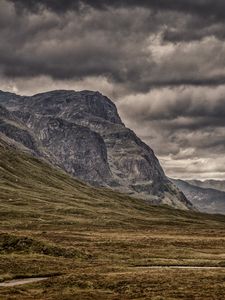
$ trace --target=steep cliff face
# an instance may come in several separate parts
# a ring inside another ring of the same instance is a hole
[[[30,152],[36,153],[40,155],[36,141],[34,137],[27,127],[18,119],[10,112],[7,109],[0,105],[0,135],[3,140],[8,140],[11,144],[15,144],[18,146],[17,147],[25,149]]]
[[[0,96],[0,103],[10,110],[12,115],[17,118],[32,132],[41,148],[39,152],[52,163],[60,167],[71,174],[93,185],[106,186],[143,198],[150,201],[155,204],[167,204],[177,208],[185,209],[192,208],[192,205],[176,187],[165,175],[152,149],[138,138],[133,131],[125,127],[119,116],[115,104],[110,100],[98,92],[86,91],[79,92],[69,91],[55,91],[36,95],[32,97],[23,97],[12,95]]]
[[[109,179],[111,175],[107,160],[107,150],[104,142],[101,136],[97,133],[90,130],[89,128],[75,124],[59,118],[54,118],[50,116],[40,116],[40,115],[35,118],[29,119],[28,126],[34,133],[41,143],[46,157],[52,162],[74,176],[78,177],[83,180],[95,185],[101,185]]]

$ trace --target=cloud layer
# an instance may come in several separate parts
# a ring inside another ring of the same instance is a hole
[[[225,144],[224,140],[225,134],[225,120],[224,116],[225,106],[225,87],[221,86],[216,88],[206,87],[192,87],[155,89],[144,95],[129,95],[122,99],[119,103],[120,110],[126,119],[128,126],[133,126],[138,134],[148,143],[151,144],[163,163],[168,175],[183,178],[224,178],[225,172],[223,165],[225,161]]]
[[[0,21],[0,88],[24,94],[28,94],[58,88],[99,90],[115,100],[126,123],[139,134],[152,146],[170,176],[186,178],[223,178],[225,171],[220,165],[224,162],[225,88],[225,2],[221,0],[160,0],[142,1],[118,0],[114,1],[104,0],[91,1],[87,0],[77,1],[67,0],[63,1],[51,0],[1,0]]]
[[[99,0],[91,1],[93,0],[65,0],[63,1],[53,0],[9,0],[19,7],[28,9],[32,11],[45,8],[60,13],[70,10],[79,10],[82,4],[91,6],[98,9],[105,9],[111,7],[141,7],[158,10],[160,11],[164,10],[175,11],[186,13],[196,14],[202,16],[211,16],[215,17],[219,19],[224,19],[225,13],[225,4],[223,0],[152,0],[148,1],[144,0]]]

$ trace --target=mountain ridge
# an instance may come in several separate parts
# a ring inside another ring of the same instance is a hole
[[[187,180],[185,181],[193,185],[204,188],[209,188],[219,190],[225,192],[225,181],[223,180],[208,179],[203,181],[197,180]]]
[[[198,186],[190,183],[193,181],[187,181],[175,179],[171,179],[185,195],[193,204],[199,211],[207,213],[220,214],[225,214],[225,193],[224,191],[211,188]]]
[[[153,204],[167,204],[179,209],[193,209],[192,205],[166,176],[159,162],[152,149],[138,138],[135,133],[124,125],[118,113],[116,106],[110,99],[98,92],[90,91],[83,91],[79,92],[63,90],[44,92],[29,97],[10,94],[0,94],[0,105],[4,106],[17,120],[26,126],[28,132],[35,138],[38,150],[32,149],[37,156],[43,157],[53,164],[76,177],[92,185],[108,187],[149,201]],[[5,134],[6,129],[1,132]]]

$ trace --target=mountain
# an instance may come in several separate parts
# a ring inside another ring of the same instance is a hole
[[[198,180],[187,180],[187,182],[193,185],[204,188],[214,189],[218,190],[223,191],[225,192],[225,181],[223,180],[217,180],[209,179],[211,180],[206,180],[202,181]]]
[[[191,202],[199,211],[209,213],[214,213],[225,214],[225,192],[210,188],[206,188],[197,186],[188,182],[181,180],[179,180],[171,179]]]
[[[84,91],[78,92],[61,90],[38,94],[30,97],[24,97],[9,93],[0,92],[0,104],[4,109],[5,116],[1,117],[4,126],[0,127],[0,133],[28,149],[35,155],[44,159],[74,176],[94,186],[106,187],[147,200],[153,204],[167,204],[179,209],[193,209],[192,205],[172,182],[167,178],[152,149],[138,138],[135,133],[124,125],[117,111],[115,104],[109,99],[98,92]]]
[[[2,140],[6,140],[11,142],[10,143],[25,151],[31,152],[34,154],[40,154],[34,137],[25,124],[24,124],[18,119],[10,112],[4,107],[0,104],[0,136]]]
[[[93,187],[78,180],[61,170],[52,166],[44,160],[38,158],[11,145],[11,141],[6,141],[0,138],[0,176],[1,222],[5,223],[5,227],[11,221],[18,224],[15,228],[21,229],[20,224],[23,220],[24,223],[31,224],[29,229],[33,228],[31,222],[35,222],[34,230],[44,222],[51,226],[61,226],[67,228],[67,224],[79,227],[83,230],[84,226],[94,228],[92,227],[106,228],[111,226],[119,228],[122,224],[128,228],[138,227],[143,228],[147,226],[151,227],[152,222],[161,220],[163,226],[170,222],[171,227],[179,221],[183,224],[189,225],[190,218],[196,219],[205,220],[205,216],[198,213],[187,211],[176,211],[166,206],[158,207],[149,205],[146,201],[141,201],[123,193],[119,193],[108,189]]]

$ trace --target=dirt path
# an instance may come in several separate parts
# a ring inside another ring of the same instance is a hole
[[[132,267],[133,270],[142,269],[142,270],[153,269],[178,269],[197,270],[215,270],[224,269],[224,267],[219,267],[213,266],[215,267],[205,266],[138,266],[136,267]],[[37,278],[30,278],[18,279],[2,282],[0,283],[0,287],[11,287],[15,286],[20,285],[37,282],[45,280],[49,278],[50,277],[39,277]],[[134,271],[130,271],[126,272],[112,272],[112,274],[124,274],[133,272]]]
[[[138,266],[133,268],[138,269],[186,269],[195,270],[193,269],[200,270],[210,270],[223,269],[223,267],[209,266]]]
[[[0,287],[12,287],[17,285],[21,285],[30,283],[42,281],[48,279],[48,277],[40,277],[38,278],[32,278],[18,279],[2,282],[0,283]]]

